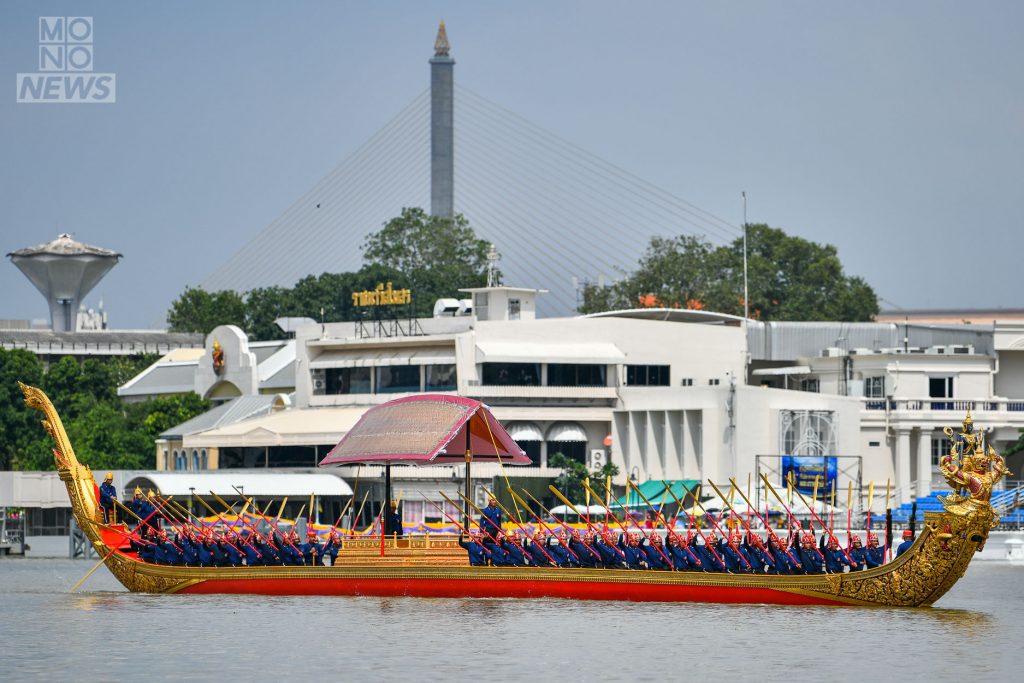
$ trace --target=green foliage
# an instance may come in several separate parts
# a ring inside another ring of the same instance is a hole
[[[878,299],[872,288],[862,278],[846,276],[834,246],[817,244],[763,224],[748,225],[748,285],[751,317],[767,320],[807,320],[870,321],[878,311]],[[672,308],[700,308],[743,316],[743,239],[738,237],[732,244],[716,248],[701,237],[681,236],[676,238],[653,238],[634,272],[608,288],[589,285],[584,288],[580,313],[646,306],[660,306]]]
[[[459,214],[449,218],[429,215],[421,208],[404,208],[400,216],[392,219],[377,232],[368,236],[364,246],[364,260],[369,264],[376,264],[404,274],[413,292],[413,303],[416,316],[430,316],[435,301],[439,298],[460,298],[459,288],[486,286],[488,242],[477,238],[465,217]]]
[[[460,288],[485,286],[489,243],[478,238],[462,214],[449,218],[430,216],[420,208],[405,208],[400,216],[389,221],[377,232],[368,236],[364,248],[364,265],[359,271],[306,276],[292,288],[276,287],[258,288],[243,294],[228,290],[211,293],[199,288],[188,288],[172,304],[166,318],[171,331],[209,334],[217,325],[234,324],[245,330],[252,341],[278,339],[284,334],[273,321],[281,317],[303,317],[331,322],[375,317],[378,313],[403,317],[430,317],[437,298],[461,298]],[[368,290],[390,282],[395,289],[410,288],[413,294],[412,307],[357,308],[352,305],[352,292]]]
[[[608,476],[616,476],[619,472],[618,466],[608,462],[601,469],[590,472],[584,464],[570,458],[559,452],[548,455],[548,465],[553,468],[562,469],[562,473],[556,478],[554,485],[571,501],[575,503],[584,501],[586,497],[586,492],[582,482],[588,478],[591,480],[590,486],[596,493],[603,493],[603,483]]]
[[[16,381],[43,388],[56,406],[79,459],[96,470],[151,468],[155,466],[154,440],[159,433],[207,410],[210,404],[194,394],[166,397],[140,403],[123,404],[116,394],[117,387],[154,362],[156,356],[138,356],[127,358],[91,358],[81,361],[66,355],[46,369],[35,355],[23,350],[0,351],[0,468],[6,470],[53,470],[52,440],[40,425],[40,414],[26,407]]]
[[[173,302],[167,316],[169,331],[207,334],[219,325],[231,324],[246,327],[246,307],[242,296],[231,290],[226,290],[210,293],[201,288],[187,287],[184,293]]]

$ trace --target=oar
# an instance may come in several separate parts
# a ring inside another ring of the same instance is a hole
[[[681,501],[670,492],[670,494],[677,503],[680,509],[687,517],[693,530],[697,533],[704,543],[704,547],[710,551],[721,564],[724,571],[725,567],[724,560],[717,552],[713,544],[709,543],[707,539],[701,531],[697,523],[693,514],[685,509]],[[701,485],[699,484],[697,488],[692,495],[693,495],[696,502]],[[696,513],[696,504],[692,509]]]
[[[528,535],[528,532],[518,519],[512,516],[509,512],[498,500],[496,495],[484,488],[485,493],[490,497],[494,498],[495,502],[498,506],[516,525],[523,533],[524,535]],[[459,495],[483,517],[483,511],[461,493]],[[547,552],[545,547],[541,546],[543,552],[551,560],[554,565],[558,564]],[[567,544],[564,544],[569,553],[579,560],[578,556],[569,548]]]
[[[797,520],[785,502],[770,483],[765,475],[761,474],[760,476],[768,488],[779,501],[780,503],[786,511],[790,518],[791,522]],[[824,560],[823,554],[815,547],[814,549],[820,559]]]
[[[761,517],[760,513],[752,506],[748,498],[740,490],[740,495],[748,506],[748,510],[753,509],[755,514],[765,526],[768,533],[776,542],[779,546],[793,562],[797,568],[800,568],[800,564],[782,541],[774,532],[771,528],[766,517]],[[709,480],[713,487],[716,486]]]
[[[817,516],[812,507],[811,512],[813,519],[817,521],[829,538],[834,541],[850,562],[852,567],[853,561],[846,550],[841,546],[839,546],[838,542],[831,529]],[[804,503],[808,503],[798,489],[794,488],[797,494]]]
[[[101,566],[117,551],[117,548],[113,548],[72,587],[69,592],[73,593]],[[160,507],[158,507],[143,520],[139,520],[143,524],[149,520],[152,515],[156,514]],[[137,519],[139,519],[137,515],[135,515]]]
[[[549,490],[579,516],[579,512],[571,502],[553,485],[549,485]],[[606,544],[615,549],[618,554],[625,560],[625,554],[614,544]],[[588,516],[588,528],[593,532],[593,528],[589,521],[589,514]],[[589,500],[590,493],[588,493],[587,495]]]
[[[554,515],[533,496],[525,489],[522,490],[529,496],[540,509],[557,521],[563,527],[571,532],[574,530]],[[540,516],[533,512],[531,508],[510,488],[510,492],[514,500],[521,503],[525,508],[531,512],[540,524],[546,528],[551,533],[550,527],[548,527]],[[564,546],[568,552],[581,563],[581,558],[569,547],[568,542],[558,538],[557,535],[552,534],[559,542],[559,544]]]
[[[665,553],[661,550],[659,546],[650,541],[650,537],[648,535],[649,544],[654,547],[670,567],[674,565]],[[633,487],[639,495],[649,507],[653,509],[653,505],[639,489],[639,488],[634,485]],[[630,480],[627,478],[627,497],[630,484]],[[667,522],[666,524],[662,516],[662,522],[668,530]],[[662,514],[658,510],[657,515],[659,516]],[[657,533],[653,529],[651,533]]]
[[[695,503],[701,510],[706,517],[711,520],[715,528],[718,532],[725,540],[728,544],[729,537],[727,534],[723,533],[714,518],[714,516],[707,512],[707,511],[700,502],[695,499]],[[741,559],[747,567],[749,569],[753,569],[747,560],[744,558],[742,554],[738,554]],[[712,550],[723,565],[725,567],[724,561],[712,547]],[[737,487],[733,486],[730,490],[730,497],[733,495],[732,492]],[[731,507],[731,503],[728,503],[723,497],[723,502],[727,502]],[[707,542],[705,538],[705,546]]]

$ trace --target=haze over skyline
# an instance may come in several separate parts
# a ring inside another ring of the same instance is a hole
[[[0,203],[4,208],[0,245],[3,254],[71,232],[79,241],[120,251],[125,257],[85,300],[92,306],[102,297],[114,328],[141,328],[160,321],[174,297],[203,280],[427,87],[436,22],[446,20],[459,82],[575,144],[737,226],[742,222],[741,191],[748,193],[748,218],[817,242],[835,244],[848,274],[863,276],[883,299],[882,308],[1024,307],[1015,276],[1024,233],[1016,206],[1024,147],[1024,90],[1020,87],[1022,7],[1017,3],[908,2],[899,4],[731,3],[727,5],[581,2],[482,5],[467,3],[309,3],[299,9],[267,3],[153,5],[46,2],[0,6],[0,61],[9,78],[37,69],[38,16],[93,16],[96,71],[117,73],[117,103],[91,106],[17,104],[13,86],[0,99]],[[47,304],[7,258],[0,272],[1,318],[46,318]]]

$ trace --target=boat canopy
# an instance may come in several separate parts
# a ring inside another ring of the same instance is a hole
[[[474,462],[499,462],[503,464],[532,464],[531,460],[506,431],[485,404],[475,400],[448,394],[421,394],[393,400],[369,409],[356,424],[327,455],[319,466],[365,463],[403,463],[421,465],[464,463],[468,444]]]

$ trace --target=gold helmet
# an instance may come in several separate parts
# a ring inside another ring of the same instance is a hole
[[[109,482],[113,480],[113,473],[111,472],[107,472],[107,473],[104,480],[105,482]]]

